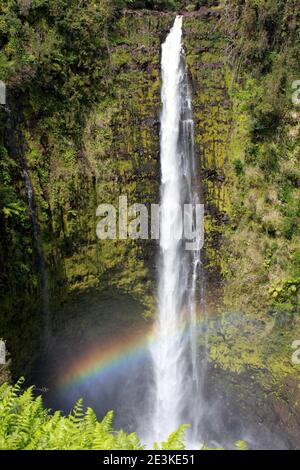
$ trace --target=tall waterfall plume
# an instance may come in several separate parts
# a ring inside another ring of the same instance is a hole
[[[156,440],[161,441],[182,424],[187,423],[192,424],[193,432],[197,433],[199,411],[197,407],[199,384],[199,367],[197,355],[197,320],[196,296],[200,262],[200,238],[198,233],[196,249],[187,250],[182,230],[182,211],[185,204],[198,204],[199,200],[196,183],[196,167],[194,155],[194,124],[192,114],[192,106],[185,59],[182,43],[182,16],[177,16],[173,26],[162,47],[162,56],[161,61],[162,79],[161,150],[161,194],[160,257],[158,295],[158,310],[155,328],[156,341],[151,350],[154,373],[154,400],[152,414],[152,431]]]

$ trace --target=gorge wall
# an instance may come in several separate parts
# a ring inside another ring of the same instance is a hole
[[[61,303],[70,293],[90,288],[126,292],[140,300],[145,307],[145,315],[153,313],[156,269],[156,242],[132,240],[100,242],[96,236],[96,209],[99,203],[111,203],[118,207],[118,196],[127,194],[129,206],[138,201],[149,205],[159,201],[160,46],[172,23],[175,13],[140,10],[126,12],[116,18],[112,29],[101,38],[101,62],[95,64],[87,63],[86,69],[74,72],[71,67],[69,80],[75,89],[65,115],[63,106],[59,109],[59,96],[54,96],[52,109],[43,109],[44,93],[49,94],[52,89],[58,94],[59,79],[65,79],[55,56],[50,58],[47,51],[35,51],[40,54],[36,67],[23,66],[27,74],[22,70],[8,78],[8,111],[2,111],[2,121],[6,128],[2,135],[3,192],[14,181],[13,195],[6,194],[5,207],[1,213],[4,227],[2,241],[2,331],[8,342],[7,346],[14,359],[12,369],[20,375],[25,362],[30,363],[20,351],[29,349],[23,345],[30,343],[34,351],[42,318],[41,293],[24,180],[23,169],[26,164],[33,186],[40,240],[47,275],[53,322]],[[204,7],[197,14],[185,17],[185,40],[194,98],[194,107],[197,129],[197,157],[200,162],[203,181],[203,197],[208,201],[207,226],[207,259],[208,281],[217,289],[220,283],[218,254],[219,240],[219,228],[224,210],[223,172],[228,134],[229,113],[220,43],[222,34],[215,29],[220,14]],[[42,18],[38,21],[32,18],[30,47],[36,34],[46,33]],[[49,59],[48,83],[44,83],[35,69],[42,66]],[[78,92],[73,84],[82,74],[87,76]],[[30,13],[23,15],[24,25],[31,20]],[[98,34],[99,25],[93,23],[94,29],[90,34]],[[93,81],[89,74],[95,74],[98,79]],[[79,100],[73,105],[72,98]],[[213,99],[210,92],[214,88]]]
[[[64,6],[58,2],[37,2],[30,8],[17,0],[13,6],[1,5],[1,78],[7,85],[7,107],[1,107],[0,164],[0,337],[5,338],[12,358],[11,368],[14,378],[27,373],[41,344],[39,338],[43,323],[41,285],[24,176],[24,168],[28,170],[33,187],[40,242],[47,278],[53,327],[60,324],[62,304],[79,292],[96,290],[113,296],[120,292],[132,296],[143,305],[145,315],[151,317],[155,307],[156,243],[152,241],[98,241],[96,235],[96,207],[103,202],[118,205],[118,196],[126,193],[129,202],[158,203],[159,185],[160,47],[176,15],[169,4],[158,9],[124,9],[122,2],[85,2],[84,16],[74,0]],[[263,394],[269,397],[272,410],[290,433],[292,445],[299,443],[299,367],[291,363],[292,341],[300,338],[299,311],[299,112],[291,104],[292,82],[299,78],[299,15],[295,1],[284,2],[272,0],[264,2],[230,0],[223,2],[194,2],[184,8],[184,40],[192,90],[195,123],[196,153],[200,167],[205,215],[205,253],[204,260],[209,320],[210,359],[215,368],[230,373],[229,389],[243,377],[260,385]],[[241,392],[241,408],[245,399]]]

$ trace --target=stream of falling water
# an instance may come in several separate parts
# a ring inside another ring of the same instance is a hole
[[[192,114],[192,107],[184,53],[182,45],[182,17],[177,16],[173,26],[162,47],[161,69],[162,73],[162,88],[161,95],[162,103],[161,126],[161,193],[160,258],[158,296],[158,311],[155,329],[156,340],[155,345],[151,350],[154,372],[154,408],[152,412],[152,429],[154,440],[161,441],[182,424],[187,422],[192,426],[191,439],[196,439],[199,413],[198,409],[199,393],[199,367],[197,354],[196,293],[200,259],[200,237],[196,250],[187,250],[182,231],[182,210],[185,204],[199,204],[197,191],[194,183],[196,179],[196,168],[194,154],[194,124]]]

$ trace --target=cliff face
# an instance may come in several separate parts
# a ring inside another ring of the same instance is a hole
[[[269,405],[275,410],[278,420],[288,432],[293,446],[299,446],[299,436],[296,430],[299,426],[299,366],[294,359],[294,341],[300,337],[299,308],[300,289],[299,242],[300,221],[299,202],[299,119],[298,106],[295,100],[295,81],[299,74],[299,12],[294,1],[243,2],[231,0],[225,3],[221,23],[226,39],[226,62],[230,64],[229,87],[232,112],[232,130],[229,150],[230,158],[225,166],[226,184],[228,191],[227,210],[228,222],[223,229],[223,243],[220,251],[222,272],[223,296],[222,316],[212,321],[210,340],[210,359],[223,369],[237,373],[241,379],[244,374],[263,389]]]
[[[0,335],[7,339],[14,375],[24,374],[31,364],[43,323],[41,283],[24,175],[26,168],[33,187],[39,238],[52,310],[52,322],[59,324],[57,310],[70,293],[96,288],[111,295],[126,292],[144,304],[144,313],[151,315],[155,307],[156,241],[99,241],[96,236],[96,208],[101,203],[110,203],[117,207],[119,195],[127,195],[129,205],[138,202],[149,204],[159,201],[159,179],[160,47],[174,20],[174,11],[124,10],[113,6],[113,2],[87,3],[84,16],[73,0],[65,12],[56,2],[42,3],[29,10],[2,6],[1,41],[1,78],[7,83],[8,108],[1,111],[0,181],[0,264]],[[288,427],[288,413],[293,414],[292,427],[299,422],[297,368],[291,364],[291,344],[299,335],[299,140],[298,111],[291,109],[290,83],[298,78],[299,50],[296,46],[299,21],[292,2],[247,2],[246,6],[238,1],[230,0],[217,7],[189,5],[184,12],[184,41],[193,97],[196,151],[201,177],[199,183],[205,208],[205,246],[204,261],[208,309],[212,319],[209,331],[210,359],[224,370],[254,377],[268,394],[273,389],[274,408]]]
[[[42,323],[42,303],[36,253],[32,240],[32,229],[23,172],[25,164],[32,182],[40,242],[47,276],[47,283],[53,315],[68,292],[90,288],[126,292],[140,300],[145,306],[145,313],[152,314],[154,307],[156,245],[154,241],[113,240],[99,241],[96,236],[96,207],[102,203],[110,203],[117,207],[119,195],[127,195],[129,205],[138,202],[148,205],[159,202],[160,47],[174,20],[174,12],[128,11],[115,17],[113,25],[106,29],[99,43],[101,58],[99,62],[92,63],[90,58],[81,74],[83,83],[77,92],[76,83],[80,78],[79,72],[70,71],[65,86],[74,87],[73,93],[66,103],[66,116],[60,108],[59,95],[54,98],[51,109],[41,109],[47,92],[61,92],[57,87],[63,71],[50,61],[47,83],[38,83],[39,90],[33,89],[28,83],[37,81],[38,71],[33,69],[24,82],[18,83],[13,75],[8,78],[8,97],[13,116],[18,115],[18,119],[10,120],[3,112],[2,119],[9,128],[3,136],[3,164],[16,188],[16,203],[20,205],[19,213],[11,211],[4,219],[6,230],[1,252],[7,266],[3,271],[2,310],[7,313],[2,320],[3,336],[8,337],[8,346],[13,356],[19,351],[22,331],[35,338]],[[220,14],[204,7],[197,13],[185,17],[185,46],[193,91],[197,154],[200,163],[203,195],[207,208],[207,240],[206,259],[208,284],[219,289],[219,227],[223,220],[225,199],[223,166],[226,156],[226,142],[228,138],[229,108],[221,51],[222,37],[215,29]],[[18,336],[12,327],[15,315],[23,318]],[[23,270],[17,278],[10,264],[15,252],[19,253],[14,263],[15,268]],[[32,23],[32,36],[44,28],[40,21]],[[9,133],[18,137],[15,148],[9,144]],[[39,51],[41,64],[48,57],[44,51]],[[12,253],[7,256],[5,245],[13,244]],[[12,289],[9,299],[6,294],[7,286]],[[28,316],[32,317],[32,324],[28,328]],[[83,96],[76,96],[81,87]],[[26,14],[23,22],[31,20]],[[18,360],[14,365],[19,371]],[[21,89],[27,87],[27,94]],[[99,82],[92,77],[99,77]]]
[[[195,136],[196,150],[200,165],[200,185],[205,209],[205,235],[204,258],[207,306],[208,311],[215,312],[222,295],[220,250],[222,245],[222,233],[224,224],[228,222],[227,211],[228,192],[227,194],[225,167],[229,157],[229,147],[231,124],[231,105],[228,90],[228,70],[224,54],[225,46],[225,38],[219,25],[222,13],[219,9],[211,9],[203,7],[197,12],[186,16],[184,22],[186,53],[193,91],[193,104],[195,124]]]
[[[117,208],[119,195],[126,193],[129,205],[135,202],[156,202],[159,182],[159,62],[161,31],[169,26],[168,20],[150,16],[145,20],[121,15],[108,9],[85,11],[85,18],[75,8],[68,11],[69,18],[63,18],[50,3],[49,10],[21,11],[2,11],[7,22],[7,30],[2,39],[7,57],[19,55],[19,70],[7,64],[7,108],[1,110],[2,132],[1,161],[1,249],[1,309],[0,330],[13,357],[13,369],[16,375],[24,373],[24,363],[30,366],[43,322],[42,292],[23,168],[28,170],[34,193],[35,211],[38,223],[38,235],[45,267],[53,321],[58,307],[70,291],[96,287],[104,291],[108,289],[124,291],[139,298],[150,309],[153,295],[153,276],[149,274],[155,263],[153,243],[98,241],[96,237],[96,209],[99,203],[113,203]],[[26,46],[22,51],[13,50],[9,27],[13,17]],[[83,22],[90,28],[85,32]]]

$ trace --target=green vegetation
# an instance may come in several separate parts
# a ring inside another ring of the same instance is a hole
[[[80,399],[68,416],[63,416],[58,410],[53,414],[43,407],[41,396],[34,397],[34,387],[22,391],[21,387],[24,379],[20,379],[14,386],[5,383],[0,386],[0,450],[143,450],[143,446],[135,433],[127,434],[123,431],[114,431],[113,426],[113,412],[111,411],[99,422],[94,412],[91,408],[84,409],[83,403]],[[187,426],[183,425],[176,431],[171,434],[168,439],[160,444],[154,443],[153,448],[157,450],[180,450],[185,449],[185,430]],[[235,446],[239,450],[246,450],[248,445],[243,441],[238,441]],[[205,446],[203,450],[209,450]]]
[[[9,349],[14,357],[13,367],[21,373],[23,363],[29,365],[38,346],[38,340],[41,323],[41,304],[39,282],[32,236],[32,230],[24,182],[23,168],[27,166],[33,184],[42,248],[48,273],[49,285],[55,310],[55,298],[63,298],[67,285],[64,262],[66,257],[78,251],[84,240],[95,239],[93,218],[86,224],[77,216],[75,224],[72,210],[87,212],[87,201],[94,201],[94,189],[91,176],[87,173],[88,163],[82,156],[82,135],[88,113],[95,101],[106,89],[104,78],[107,68],[107,27],[118,14],[118,9],[114,2],[81,2],[81,9],[77,1],[29,1],[4,0],[0,7],[0,64],[0,78],[7,84],[7,110],[0,109],[0,223],[1,227],[0,248],[1,271],[0,276],[0,331],[7,340]],[[82,198],[84,174],[89,180],[86,193]],[[32,350],[28,351],[26,344],[32,344]],[[80,230],[80,222],[84,228]]]
[[[230,71],[232,78],[230,89],[234,127],[231,142],[231,157],[225,171],[230,187],[230,203],[227,209],[230,221],[224,232],[226,241],[223,252],[224,298],[228,310],[244,311],[253,316],[254,322],[258,317],[266,326],[272,318],[286,330],[292,329],[295,336],[299,330],[299,268],[298,264],[300,240],[300,206],[299,151],[298,112],[292,101],[292,82],[300,75],[299,62],[299,37],[300,17],[293,1],[248,2],[245,8],[240,8],[240,2],[228,1],[226,10],[227,16],[222,20],[227,37],[227,46],[234,64]],[[279,347],[278,353],[279,359],[282,352]]]
[[[200,165],[202,194],[206,209],[206,235],[204,259],[208,298],[210,359],[213,364],[235,374],[249,374],[284,407],[288,401],[289,413],[298,416],[299,367],[291,363],[292,342],[300,337],[300,123],[300,108],[292,103],[293,81],[300,79],[300,15],[297,0],[224,0],[220,1],[134,0],[2,0],[0,7],[0,77],[7,85],[7,109],[0,108],[0,336],[5,339],[12,358],[11,369],[14,378],[27,373],[38,349],[42,324],[40,283],[23,171],[26,167],[33,185],[40,240],[48,278],[53,324],[57,326],[61,320],[59,309],[69,295],[84,291],[114,292],[116,296],[129,294],[142,305],[143,315],[151,315],[154,309],[155,245],[150,241],[99,242],[96,237],[96,206],[103,201],[117,204],[118,196],[127,193],[129,202],[157,202],[159,189],[160,44],[174,17],[175,10],[185,10],[185,47],[193,93],[196,150]],[[54,418],[39,408],[45,426],[55,426]],[[72,422],[71,418],[58,417],[57,426]],[[7,381],[9,372],[0,369],[0,381]],[[288,381],[292,381],[295,399],[290,399]],[[131,437],[120,436],[130,446]],[[2,393],[16,393],[4,387]]]
[[[28,450],[77,450],[81,449],[88,450],[116,450],[120,449],[133,450],[142,449],[142,445],[135,434],[126,435],[123,431],[114,432],[112,428],[113,413],[109,412],[102,421],[98,422],[96,415],[90,407],[84,412],[82,401],[78,401],[69,416],[63,417],[59,411],[51,415],[48,410],[43,408],[41,397],[33,397],[33,387],[21,392],[21,380],[14,387],[4,383],[0,388],[0,449],[11,450],[23,449]],[[181,443],[182,433],[178,432],[177,436],[172,437],[174,446]]]
[[[116,203],[120,193],[127,194],[129,204],[142,200],[147,203],[156,202],[158,189],[158,137],[157,116],[159,112],[159,60],[160,38],[156,33],[157,22],[121,16],[122,2],[103,1],[99,2],[85,1],[79,6],[77,1],[26,2],[2,1],[0,9],[1,78],[7,85],[8,112],[0,108],[0,221],[1,225],[0,250],[0,330],[14,359],[12,365],[15,376],[26,373],[39,346],[39,332],[42,325],[40,285],[32,236],[32,229],[22,168],[27,167],[33,186],[40,238],[47,274],[53,316],[70,292],[91,288],[128,292],[144,303],[146,311],[153,309],[153,278],[151,274],[154,257],[154,244],[129,241],[102,243],[96,239],[96,206],[103,201]]]
[[[299,146],[300,142],[299,125],[299,109],[292,101],[292,82],[300,78],[300,20],[299,11],[294,1],[229,1],[223,2],[223,12],[220,22],[223,32],[226,75],[231,106],[232,129],[230,135],[230,144],[224,169],[227,198],[225,207],[226,221],[222,228],[221,259],[223,301],[218,313],[211,317],[209,330],[210,358],[214,365],[256,381],[265,392],[269,402],[282,407],[279,415],[292,436],[291,416],[299,416],[298,398],[299,366],[292,363],[292,342],[300,336],[300,288],[299,283],[300,211]]]

